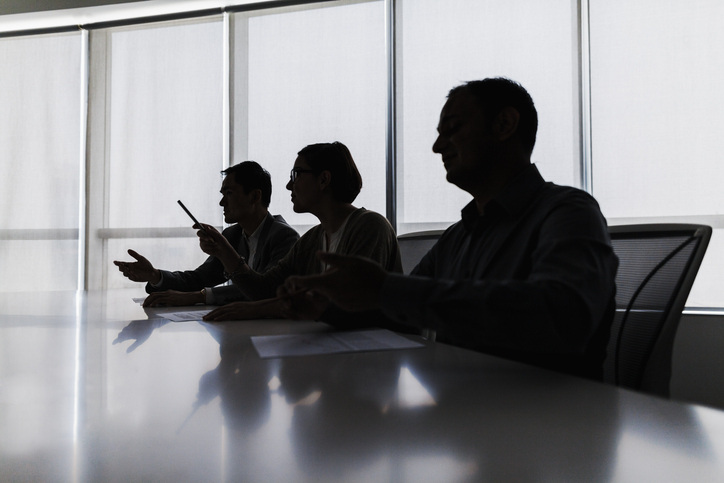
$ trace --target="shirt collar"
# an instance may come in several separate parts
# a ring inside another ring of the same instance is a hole
[[[486,214],[493,217],[508,216],[515,218],[521,215],[533,201],[540,189],[546,184],[535,164],[530,164],[519,174],[494,198],[486,206]],[[480,217],[474,200],[463,208],[461,214],[463,223],[466,229],[471,229]]]
[[[245,232],[242,230],[243,237],[244,236],[247,240],[248,241],[257,240],[260,236],[262,229],[265,224],[266,220],[266,216],[259,225],[251,235],[247,236]]]

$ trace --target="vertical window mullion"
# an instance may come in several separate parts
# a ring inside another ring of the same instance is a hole
[[[79,109],[80,129],[79,152],[79,194],[78,207],[79,211],[78,248],[78,275],[77,290],[81,291],[87,289],[86,251],[89,245],[87,210],[87,192],[89,184],[87,178],[87,144],[88,134],[87,130],[88,122],[89,57],[89,34],[87,30],[81,30],[80,83],[80,98]]]
[[[223,81],[222,108],[222,127],[223,131],[222,140],[223,144],[222,149],[223,156],[222,163],[222,169],[226,169],[230,166],[232,149],[231,144],[231,135],[230,131],[231,125],[231,121],[230,117],[232,110],[230,103],[232,98],[231,97],[230,87],[232,82],[230,69],[232,52],[231,45],[232,38],[230,34],[230,14],[227,12],[223,14],[223,68],[222,77]]]
[[[581,155],[580,159],[581,165],[581,188],[590,193],[593,191],[592,166],[591,108],[591,74],[589,16],[589,0],[579,0],[579,33],[580,70],[581,122]]]
[[[396,67],[395,51],[396,47],[395,36],[395,10],[396,4],[395,0],[385,0],[385,43],[387,59],[387,109],[386,134],[386,215],[393,227],[397,230],[397,179],[396,146]]]

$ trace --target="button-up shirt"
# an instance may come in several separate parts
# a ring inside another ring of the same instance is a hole
[[[462,219],[448,229],[408,277],[389,274],[382,289],[381,306],[386,315],[403,324],[436,330],[438,340],[570,373],[599,379],[614,310],[615,278],[618,261],[611,247],[606,222],[595,200],[584,191],[545,182],[534,165],[530,165],[506,187],[502,193],[486,205],[484,214],[480,215],[473,200],[462,211]]]

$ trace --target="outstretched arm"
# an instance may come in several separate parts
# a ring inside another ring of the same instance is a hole
[[[317,257],[331,268],[322,274],[307,276],[293,276],[288,278],[280,290],[280,294],[295,294],[306,291],[325,296],[342,309],[350,311],[370,310],[379,308],[379,302],[381,289],[386,273],[379,264],[361,257],[349,256],[319,252]]]
[[[149,282],[153,284],[158,283],[161,278],[160,272],[144,257],[130,248],[127,253],[137,261],[133,262],[117,261],[112,262],[119,267],[119,271],[127,278],[135,282]]]
[[[390,274],[377,263],[366,258],[318,252],[318,258],[330,266],[329,270],[319,275],[289,277],[278,291],[278,296],[284,303],[285,315],[290,318],[319,320],[341,328],[348,329],[373,326],[384,327],[397,331],[407,332],[418,327],[417,324],[400,323],[386,316],[380,309],[380,302],[383,283]]]

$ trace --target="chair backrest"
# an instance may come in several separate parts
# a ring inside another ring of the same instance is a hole
[[[604,367],[604,380],[619,385],[668,397],[672,354],[675,335],[684,306],[710,240],[712,230],[709,226],[686,224],[644,224],[609,227],[613,249],[619,259],[619,267],[616,279],[616,312],[612,326],[607,357]]]
[[[427,231],[413,232],[398,236],[398,243],[400,248],[403,271],[405,274],[409,274],[422,258],[437,241],[445,230],[431,230]]]

